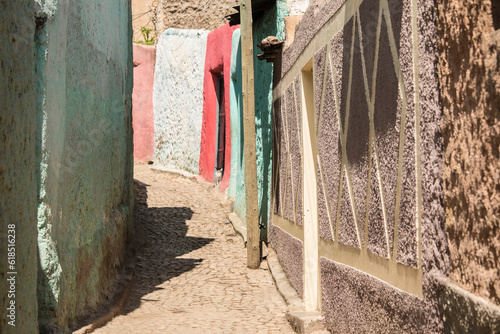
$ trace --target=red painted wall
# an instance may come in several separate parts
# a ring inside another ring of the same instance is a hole
[[[132,99],[132,110],[134,139],[134,162],[147,162],[153,159],[154,149],[154,125],[153,102],[153,91],[154,75],[155,53],[156,51],[154,46],[148,46],[140,45],[133,43],[133,50],[134,72],[134,83]]]
[[[204,101],[200,153],[199,171],[202,178],[210,182],[214,182],[214,170],[216,161],[217,127],[217,103],[216,80],[222,73],[224,77],[224,107],[226,118],[226,130],[224,172],[223,178],[219,186],[220,190],[224,190],[229,186],[231,155],[230,108],[229,102],[230,82],[230,69],[232,38],[232,32],[240,26],[230,26],[227,24],[209,33],[207,41],[207,50],[205,62],[204,81],[204,92],[203,97]]]

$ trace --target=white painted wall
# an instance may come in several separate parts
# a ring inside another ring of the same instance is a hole
[[[206,48],[208,31],[204,30],[167,29],[160,37],[157,46],[153,97],[155,142],[155,163],[171,170],[179,170],[198,175],[203,107],[203,83]]]
[[[298,15],[303,15],[305,12],[308,6],[310,1],[308,0],[288,0],[287,3],[287,7],[289,14],[289,16]]]

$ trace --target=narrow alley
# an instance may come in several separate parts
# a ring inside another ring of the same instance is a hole
[[[183,334],[290,334],[500,333],[500,0],[35,0],[0,0],[0,334],[142,333]]]
[[[138,253],[135,274],[129,295],[123,307],[121,314],[93,333],[295,333],[285,318],[286,304],[274,285],[272,277],[267,270],[251,270],[246,267],[246,251],[242,238],[235,233],[227,218],[228,207],[215,192],[213,185],[196,181],[183,176],[151,169],[149,165],[135,165],[136,213],[136,223],[141,224],[146,236],[146,243]],[[75,333],[83,333],[89,327],[85,327]]]

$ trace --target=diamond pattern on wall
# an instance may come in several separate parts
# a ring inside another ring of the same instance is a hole
[[[276,163],[279,169],[280,176],[274,180],[274,212],[279,215],[302,226],[302,165],[301,114],[301,106],[297,96],[297,90],[300,89],[300,78],[298,75],[295,81],[286,89],[281,102],[281,106],[280,110],[275,110],[275,123],[280,123],[275,125],[278,129],[275,133],[275,140],[280,140],[280,144],[276,153],[278,157]]]
[[[297,239],[304,241],[304,248],[318,242],[319,256],[369,274],[411,294],[422,297],[421,222],[420,118],[419,57],[417,1],[383,0],[346,0],[339,10],[316,33],[297,57],[274,91],[274,100],[280,107],[275,109],[276,168],[273,224]],[[316,226],[314,190],[303,199],[303,188],[316,180],[319,232],[319,241],[315,240]],[[301,130],[302,122],[307,126],[316,126],[311,138],[303,138],[309,147],[303,147]],[[303,178],[304,154],[312,152],[315,166],[307,166],[307,180]],[[310,101],[311,85],[314,89],[314,114],[307,102],[307,110],[302,110],[301,101]],[[304,228],[301,221],[304,200],[310,210]],[[314,80],[306,80],[302,88],[301,75],[309,76],[311,63]]]
[[[403,196],[403,178],[407,178],[403,163],[408,163],[407,141],[414,145],[413,133],[406,133],[407,123],[416,121],[407,117],[407,89],[399,60],[398,50],[388,0],[377,2],[364,2],[341,32],[327,44],[325,60],[320,62],[325,68],[315,68],[317,91],[321,92],[318,114],[316,118],[318,150],[317,164],[320,212],[326,210],[332,238],[336,242],[362,249],[390,259],[398,259],[398,241],[400,221],[401,199],[409,194],[414,194],[415,189],[406,189],[407,194]],[[366,24],[361,20],[372,20],[372,24]],[[331,185],[332,179],[337,181],[336,187]],[[409,208],[407,200],[406,210],[415,208]],[[416,246],[417,235],[413,241]],[[365,32],[366,28],[374,31]],[[339,53],[339,46],[344,48]],[[338,74],[339,68],[343,73]]]

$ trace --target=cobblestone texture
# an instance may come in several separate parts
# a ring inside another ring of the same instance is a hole
[[[130,293],[121,314],[93,333],[294,333],[285,318],[286,304],[278,292],[268,271],[262,270],[251,270],[246,267],[246,250],[240,236],[236,235],[227,218],[228,209],[214,192],[212,187],[178,175],[150,170],[148,165],[135,165],[135,178],[145,184],[136,195],[137,219],[143,226],[148,241],[138,254],[135,277]]]

